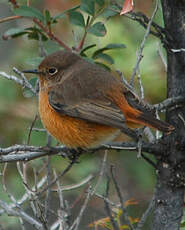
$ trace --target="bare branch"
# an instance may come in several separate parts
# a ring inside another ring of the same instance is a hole
[[[155,191],[154,194],[146,210],[143,214],[137,225],[136,230],[141,230],[144,225],[144,223],[145,223],[153,208],[155,204]]]
[[[114,175],[113,169],[115,168],[112,165],[111,167],[111,176],[116,190],[118,197],[120,201],[121,207],[123,214],[124,217],[126,222],[131,230],[134,230],[134,228],[131,222],[130,222],[128,213],[127,209],[125,205],[125,201],[124,201],[122,196],[121,191]]]
[[[71,226],[69,230],[78,230],[79,225],[85,210],[90,199],[95,193],[97,189],[97,188],[101,181],[104,174],[105,167],[106,165],[107,155],[107,151],[105,151],[104,157],[101,165],[98,179],[93,189],[91,186],[89,186],[87,195],[83,205],[82,206],[79,214]]]
[[[16,207],[16,209],[11,207],[5,202],[1,200],[0,201],[0,207],[4,210],[5,210],[8,215],[20,217],[29,223],[36,229],[40,230],[44,230],[44,229],[41,223],[36,220],[26,213],[21,209],[18,207]]]
[[[14,67],[14,72],[15,70],[18,75],[19,73],[19,77],[20,75],[22,79],[15,77],[17,76],[12,75],[8,75],[8,74],[4,72],[0,72],[0,76],[1,76],[9,80],[11,80],[15,81],[15,82],[23,87],[25,87],[29,89],[35,94],[36,94],[36,91],[25,77],[24,74],[19,71],[15,68]]]
[[[152,22],[155,16],[158,9],[158,6],[159,0],[156,0],[156,5],[150,20],[148,23],[148,24],[144,37],[139,50],[138,53],[137,57],[137,61],[132,74],[131,77],[130,83],[133,87],[134,81],[134,79],[136,74],[139,67],[139,65],[143,57],[143,55],[142,55],[145,44],[148,37],[150,33],[150,29],[152,24]]]
[[[13,203],[9,204],[9,207],[13,209],[14,208],[16,208],[16,205],[17,204],[18,205],[20,206],[25,203],[25,201],[29,198],[29,194],[26,192],[22,197],[22,198],[16,201],[16,203],[15,205],[15,203]],[[37,189],[40,189],[46,182],[47,178],[45,175],[37,184]],[[1,209],[0,211],[0,215],[1,215],[3,214],[5,210]],[[35,191],[35,186],[30,190]]]
[[[104,199],[105,209],[107,213],[110,220],[110,222],[115,230],[119,230],[119,228],[116,221],[115,222],[114,218],[112,214],[112,211],[110,207],[109,202],[107,202],[108,197],[109,193],[110,181],[110,179],[107,175],[108,179],[107,177],[106,192],[106,196],[105,194],[106,199]]]
[[[167,108],[175,106],[181,104],[185,104],[185,97],[180,96],[176,96],[178,97],[168,98],[162,102],[154,105],[153,106],[156,110],[161,111]]]
[[[157,52],[159,55],[164,66],[166,73],[167,71],[167,63],[161,49],[160,44],[158,41],[157,46]]]
[[[72,185],[62,186],[61,191],[70,191],[81,187],[85,185],[91,181],[91,180],[95,178],[96,177],[92,174],[89,175],[81,181],[79,183]],[[52,192],[58,192],[58,188],[56,191],[56,189],[52,189]]]
[[[61,153],[66,153],[65,156],[67,156],[68,152],[66,147],[59,146],[57,147],[45,147],[47,146],[41,147],[32,146],[20,145],[14,145],[16,146],[12,146],[5,148],[0,148],[0,163],[10,162],[23,161],[28,161],[41,157],[55,155]],[[115,142],[113,143],[101,145],[99,148],[92,150],[95,151],[102,149],[108,149],[123,150],[136,151],[138,150],[138,146],[137,142],[127,142],[119,143]],[[162,150],[164,150],[165,146],[164,146],[159,143],[148,143],[143,141],[142,144],[142,151],[152,154],[157,155],[161,155]]]
[[[61,215],[61,218],[57,221],[59,225],[60,224],[62,227],[62,229],[68,229],[69,227],[68,221],[69,215],[69,214],[66,209],[65,205],[65,201],[64,200],[62,191],[63,191],[60,183],[58,179],[57,182],[57,190],[59,198],[60,203],[60,207],[58,211],[60,217]],[[57,175],[54,169],[54,173],[55,179],[57,179]]]
[[[18,19],[22,18],[22,16],[16,15],[12,16],[11,16],[3,18],[0,19],[0,23],[8,22],[9,21]],[[3,37],[6,41],[6,37],[3,36]]]

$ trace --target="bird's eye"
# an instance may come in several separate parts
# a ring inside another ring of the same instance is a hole
[[[51,67],[48,69],[48,73],[51,75],[53,75],[58,72],[57,68],[53,67]]]

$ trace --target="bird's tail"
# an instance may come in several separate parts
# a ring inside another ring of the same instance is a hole
[[[143,126],[147,126],[161,131],[165,133],[171,133],[175,128],[171,125],[166,122],[160,120],[155,118],[151,113],[147,111],[145,112],[139,110],[135,108],[129,104],[125,97],[122,97],[122,100],[119,99],[119,97],[115,97],[115,101],[116,101],[120,109],[121,109],[125,116],[128,127],[134,128]]]
[[[165,122],[161,120],[157,119],[149,114],[145,113],[147,114],[141,112],[137,117],[137,122],[141,122],[141,124],[154,128],[161,131],[165,133],[171,133],[175,128],[171,125],[166,122]]]
[[[164,121],[157,119],[151,114],[148,112],[143,112],[136,109],[132,107],[128,104],[127,104],[125,112],[126,119],[127,123],[132,124],[147,126],[169,134],[170,133],[175,129],[173,126]]]

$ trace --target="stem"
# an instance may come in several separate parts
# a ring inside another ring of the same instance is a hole
[[[56,42],[61,46],[67,50],[70,51],[72,51],[70,47],[69,47],[61,40],[57,37],[55,35],[52,31],[48,30],[48,28],[43,25],[40,21],[35,18],[32,20],[46,33],[51,40],[55,40],[55,42]]]

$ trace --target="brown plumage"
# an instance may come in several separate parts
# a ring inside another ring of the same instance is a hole
[[[138,98],[116,78],[110,73],[101,67],[85,60],[76,54],[65,51],[59,51],[46,57],[41,63],[35,73],[39,73],[40,83],[39,108],[42,121],[46,129],[58,140],[69,147],[76,148],[90,148],[95,147],[114,138],[126,124],[130,127],[148,126],[167,133],[171,132],[174,128],[166,122],[157,119],[147,110],[140,103]],[[32,71],[23,71],[27,73]]]

